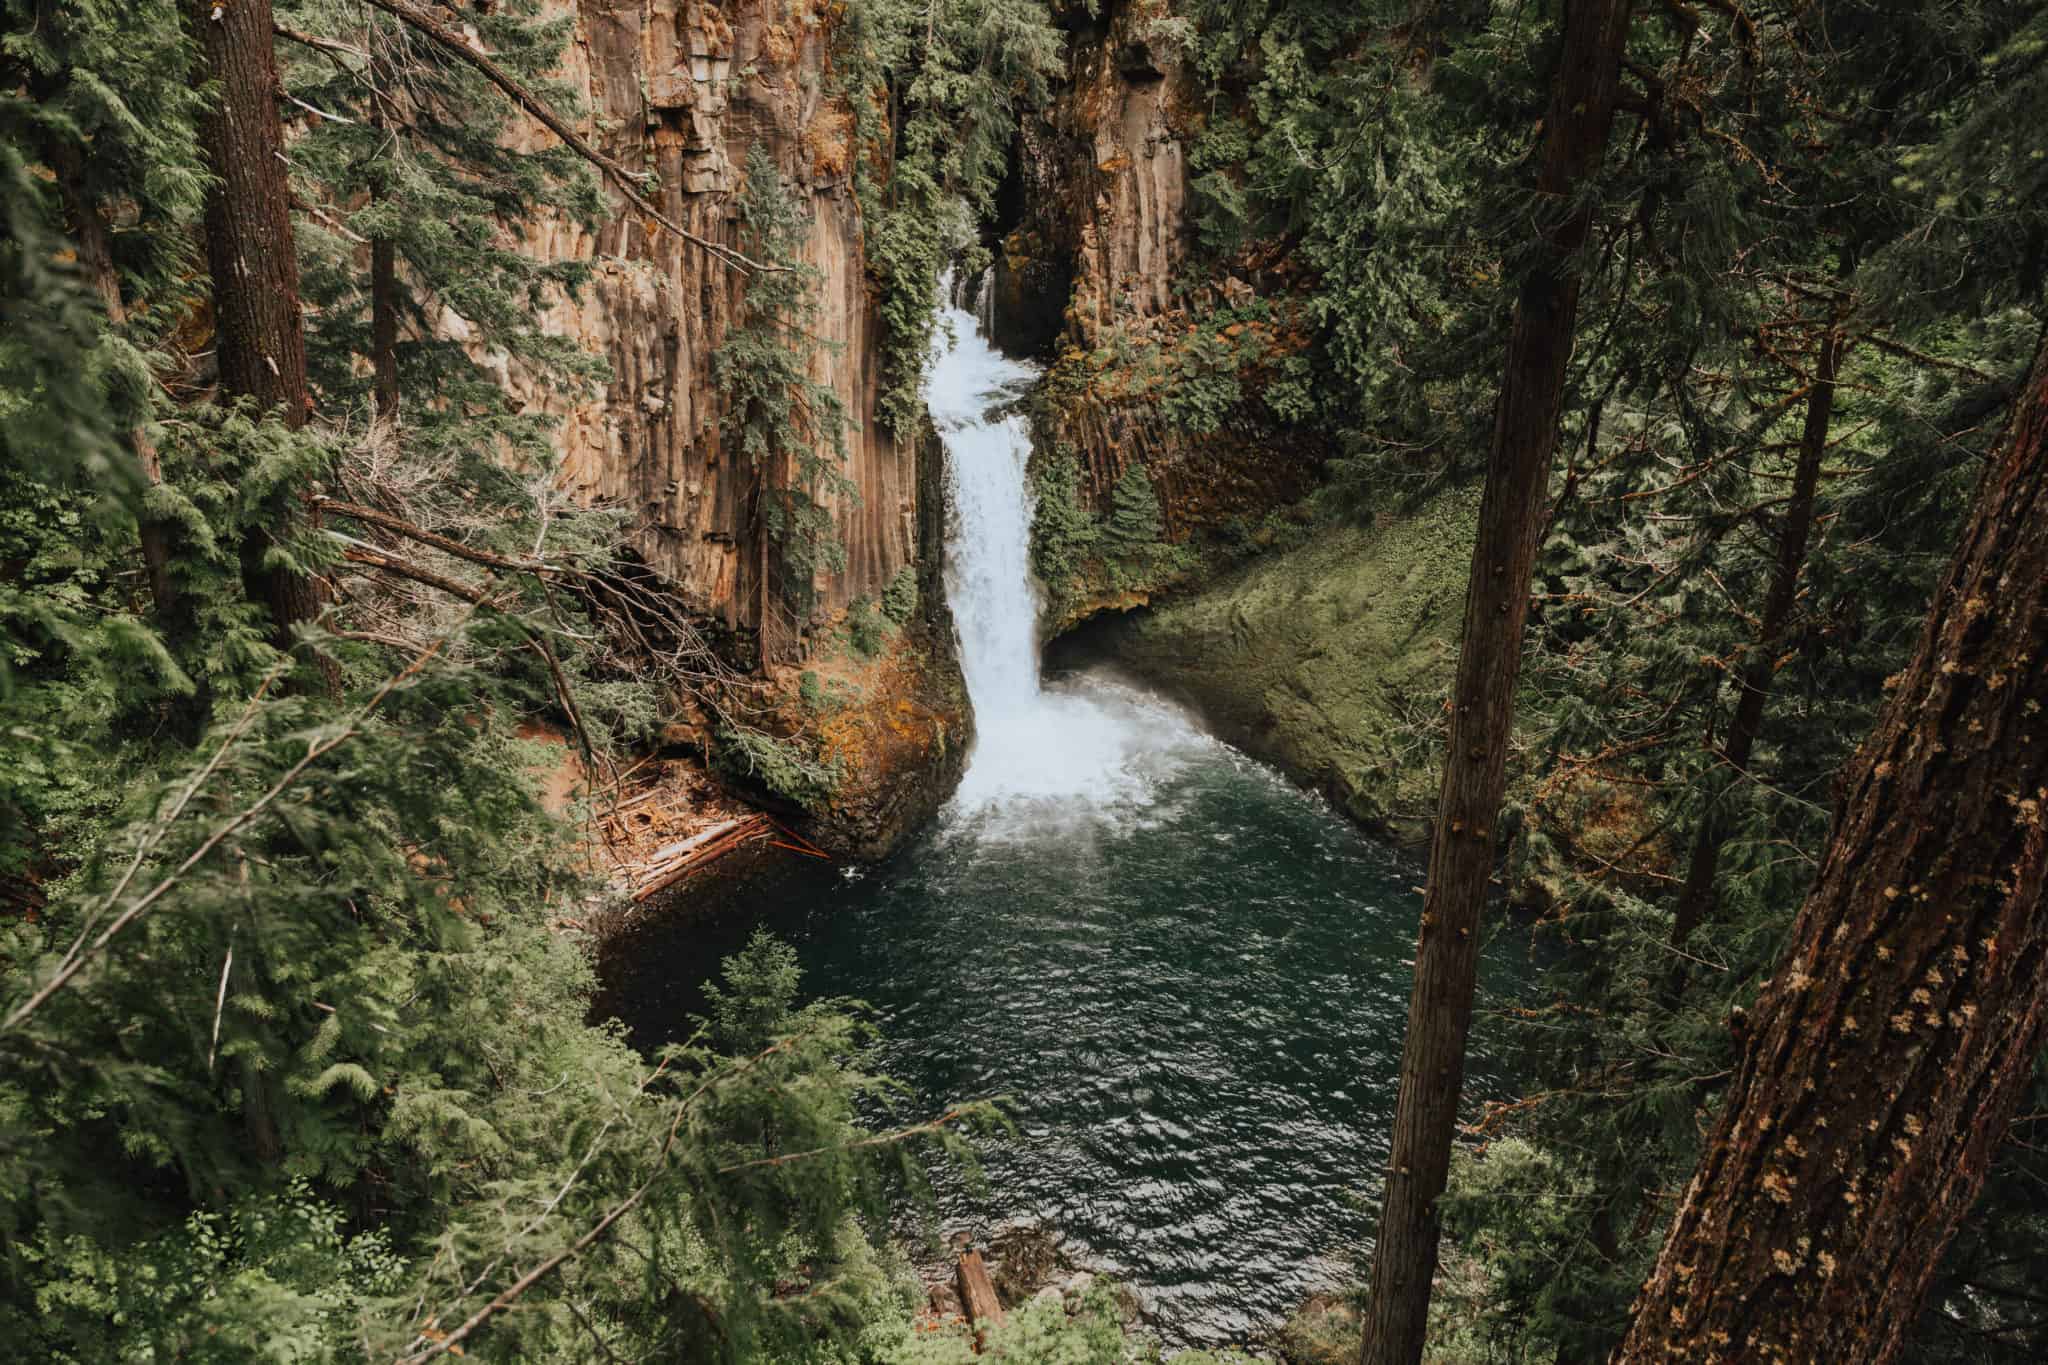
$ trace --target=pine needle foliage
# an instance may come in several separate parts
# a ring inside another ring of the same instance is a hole
[[[537,804],[535,775],[560,749],[524,738],[537,725],[575,724],[593,759],[664,710],[655,676],[624,677],[591,601],[560,590],[586,573],[631,591],[615,513],[566,507],[535,464],[546,425],[511,411],[479,356],[572,377],[597,371],[542,336],[541,306],[573,275],[518,256],[506,225],[538,211],[577,211],[581,172],[501,144],[504,108],[356,6],[280,5],[284,26],[317,39],[287,69],[320,418],[300,431],[207,395],[189,233],[203,184],[193,123],[203,104],[178,6],[8,5],[0,33],[0,623],[0,1339],[23,1358],[268,1360],[438,1357],[856,1360],[905,1320],[905,1280],[885,1240],[886,1208],[983,1110],[914,1115],[867,1062],[872,1030],[844,1003],[801,1004],[785,958],[763,943],[733,964],[714,1025],[653,1060],[587,1017],[593,986],[589,959],[559,923],[599,908],[572,828]],[[348,591],[283,653],[241,581],[243,550],[278,503],[329,507],[266,553]],[[355,237],[398,244],[409,398],[395,423],[363,421],[366,289]],[[477,18],[496,54],[538,85],[565,32],[512,2]],[[111,228],[122,321],[73,262],[82,207]],[[135,553],[140,517],[174,530],[175,613],[153,607]],[[161,456],[161,486],[142,476],[134,431]],[[316,656],[331,665],[334,687],[304,685]]]
[[[411,441],[462,451],[478,478],[489,479],[485,465],[509,452],[529,463],[545,463],[554,420],[540,409],[517,410],[502,382],[514,367],[550,388],[584,394],[607,375],[602,361],[542,323],[558,297],[574,298],[590,272],[585,260],[541,261],[517,240],[521,225],[555,216],[592,231],[608,209],[591,169],[565,146],[524,149],[511,141],[516,110],[500,89],[392,17],[344,0],[284,0],[277,9],[279,24],[304,38],[279,41],[292,123],[294,175],[306,199],[326,206],[301,218],[305,292],[320,314],[309,336],[310,376],[327,404],[341,410],[366,408],[374,380],[373,279],[360,258],[375,243],[393,253],[394,284],[386,301],[396,315],[392,357]],[[575,23],[567,14],[544,17],[538,0],[510,0],[465,17],[494,61],[555,108],[573,115],[579,105],[554,77]]]

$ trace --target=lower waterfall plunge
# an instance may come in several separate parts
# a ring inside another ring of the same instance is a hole
[[[1419,870],[1268,769],[1202,733],[1178,708],[1094,670],[1039,680],[1025,421],[1006,409],[1034,372],[993,352],[964,310],[947,309],[953,337],[935,347],[927,396],[948,450],[952,507],[948,588],[979,734],[959,796],[901,856],[876,869],[835,869],[801,857],[763,864],[744,883],[700,888],[690,914],[646,916],[608,955],[605,1001],[646,1048],[685,1038],[706,1004],[696,985],[762,925],[798,948],[806,995],[864,999],[883,1032],[878,1065],[910,1090],[886,1125],[970,1099],[998,1097],[1016,1131],[981,1143],[984,1189],[941,1169],[935,1181],[943,1229],[983,1238],[1001,1224],[1038,1221],[1058,1232],[1075,1261],[1119,1276],[1137,1292],[1155,1329],[1172,1345],[1219,1344],[1271,1327],[1309,1293],[1343,1283],[1366,1223],[1352,1196],[1378,1176],[1393,1106],[1414,939]],[[1473,1096],[1503,1093],[1497,1064],[1479,1050],[1467,1070]],[[1514,971],[1515,948],[1489,949],[1489,976]]]

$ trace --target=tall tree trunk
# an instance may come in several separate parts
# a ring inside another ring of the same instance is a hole
[[[1519,292],[1508,346],[1469,583],[1443,780],[1418,944],[1411,1002],[1361,1357],[1365,1365],[1411,1365],[1421,1359],[1439,1240],[1438,1202],[1446,1182],[1474,994],[1480,921],[1495,861],[1494,827],[1502,794],[1533,563],[1540,540],[1566,370],[1574,335],[1581,283],[1570,259],[1585,243],[1591,224],[1591,206],[1567,210],[1582,182],[1599,167],[1612,123],[1631,10],[1630,0],[1575,0],[1570,6],[1548,115],[1537,191],[1553,215],[1544,235],[1547,259],[1529,274]]]
[[[1731,788],[1745,780],[1755,742],[1759,736],[1779,646],[1791,618],[1810,541],[1819,472],[1826,452],[1835,399],[1837,375],[1845,346],[1842,331],[1832,324],[1821,337],[1788,507],[1779,534],[1775,566],[1751,657],[1738,676],[1740,695],[1721,755],[1728,770],[1726,783],[1709,801],[1700,822],[1674,918],[1671,943],[1681,949],[1711,909],[1720,852],[1729,825],[1723,805]]]
[[[2048,1037],[2048,514],[2048,347],[2041,350],[1947,575],[1931,606],[1916,658],[1897,679],[1876,728],[1844,772],[1829,847],[1780,965],[1754,1010],[1754,1031],[1700,1164],[1686,1191],[1615,1362],[1728,1360],[1886,1362],[1897,1358],[1945,1247],[1977,1193]]]
[[[395,354],[398,328],[395,244],[387,237],[373,239],[371,247],[371,273],[373,397],[376,414],[390,422],[396,420],[400,399],[399,379]]]
[[[76,145],[67,138],[54,138],[47,155],[64,201],[81,267],[93,284],[111,323],[117,329],[125,326],[128,316],[113,255],[111,233],[88,184],[83,159]],[[168,617],[175,605],[175,592],[170,580],[170,528],[145,508],[138,516],[140,545],[152,599],[159,618]],[[127,444],[151,487],[164,482],[158,449],[146,427],[138,423],[127,432]]]
[[[396,421],[400,400],[399,378],[395,353],[398,330],[398,295],[395,242],[388,236],[379,235],[371,242],[371,354],[373,381],[373,400],[376,414],[388,421]],[[373,53],[371,63],[370,124],[388,137],[385,105],[393,98],[390,65],[379,50],[379,44],[389,40],[372,29],[367,42]],[[383,199],[386,189],[381,174],[373,179],[372,198]],[[379,148],[380,157],[389,149]]]
[[[304,425],[310,407],[301,303],[281,124],[276,107],[280,84],[274,53],[271,0],[194,1],[191,12],[206,75],[217,84],[218,100],[202,125],[201,136],[214,182],[206,203],[205,224],[216,319],[217,362],[225,392],[252,397],[294,429]],[[300,513],[290,503],[273,508],[271,526],[252,531],[243,548],[244,579],[251,596],[267,605],[282,649],[291,645],[291,627],[316,616],[320,598],[310,577],[268,562],[277,537]]]

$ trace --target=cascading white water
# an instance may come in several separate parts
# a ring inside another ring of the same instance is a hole
[[[1000,806],[1025,815],[1070,814],[1138,799],[1194,745],[1206,743],[1177,710],[1143,694],[1094,676],[1048,690],[1040,686],[1037,632],[1039,598],[1028,555],[1033,506],[1027,472],[1030,444],[1027,423],[1007,405],[1036,374],[1036,368],[999,355],[977,328],[977,320],[955,304],[950,281],[941,286],[941,310],[952,336],[940,333],[927,374],[927,402],[946,448],[950,505],[947,594],[959,630],[962,666],[975,715],[976,741],[957,799],[958,809],[970,813]]]

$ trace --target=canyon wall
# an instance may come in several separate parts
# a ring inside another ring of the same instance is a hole
[[[718,242],[738,245],[737,205],[747,153],[756,143],[768,149],[807,211],[811,225],[802,260],[819,272],[816,377],[834,388],[853,420],[843,469],[855,494],[824,497],[847,559],[843,573],[820,573],[815,584],[820,614],[880,593],[918,555],[918,442],[894,437],[874,420],[880,365],[880,330],[863,266],[861,217],[850,180],[854,150],[851,115],[830,89],[828,0],[556,0],[575,26],[559,77],[583,102],[580,131],[605,154],[657,178],[651,201],[684,228]],[[595,276],[578,298],[557,301],[547,324],[607,358],[613,374],[605,392],[584,400],[540,390],[510,365],[503,377],[516,396],[561,416],[561,478],[577,497],[625,506],[633,513],[637,548],[695,609],[746,631],[766,627],[785,658],[803,624],[759,580],[766,558],[750,508],[754,475],[745,457],[727,448],[712,357],[740,315],[746,280],[706,251],[643,219],[610,190],[616,214],[593,233],[559,218],[529,226],[529,246],[548,259],[590,260]],[[527,135],[537,147],[550,139],[536,126]]]
[[[1203,126],[1202,84],[1160,22],[1170,14],[1165,0],[1105,0],[1094,15],[1076,3],[1056,8],[1069,35],[1067,80],[1049,107],[1024,119],[1010,178],[1003,191],[990,287],[997,342],[1050,364],[1036,436],[1036,461],[1072,461],[1080,499],[1092,512],[1105,512],[1120,481],[1140,470],[1157,500],[1167,541],[1180,545],[1212,538],[1235,523],[1241,528],[1301,498],[1317,475],[1326,445],[1317,433],[1284,432],[1257,399],[1260,362],[1248,359],[1242,374],[1245,400],[1193,419],[1185,402],[1204,374],[1253,355],[1271,359],[1299,340],[1271,322],[1236,316],[1257,298],[1254,284],[1227,272],[1214,279],[1194,279],[1188,150]],[[1094,610],[1126,608],[1148,599],[1151,586],[1131,587],[1131,573],[1097,573],[1077,588],[1048,584],[1062,611],[1051,627],[1060,630]]]
[[[855,149],[852,113],[832,87],[831,26],[840,7],[827,0],[549,0],[548,10],[573,26],[556,79],[579,99],[578,131],[601,152],[650,179],[643,192],[661,212],[692,234],[741,247],[740,202],[750,150],[767,150],[810,223],[800,262],[816,272],[813,377],[835,391],[847,414],[844,494],[819,491],[845,558],[843,570],[820,569],[804,616],[788,605],[777,554],[755,503],[760,474],[726,436],[714,355],[745,314],[746,277],[703,248],[646,219],[607,183],[613,214],[592,230],[557,215],[518,225],[528,251],[548,261],[588,261],[592,278],[576,296],[554,299],[544,325],[606,358],[612,375],[600,393],[561,394],[501,360],[497,376],[516,399],[560,418],[558,482],[578,500],[622,506],[630,513],[633,545],[690,610],[757,641],[766,676],[757,723],[838,776],[831,793],[794,802],[707,726],[679,722],[671,732],[703,748],[733,789],[773,809],[835,853],[868,861],[886,856],[930,817],[956,784],[972,731],[943,593],[943,452],[930,428],[895,436],[876,420],[884,341],[863,255],[863,222],[851,179]],[[914,584],[920,612],[877,656],[848,650],[840,623],[848,605]],[[815,666],[845,683],[826,718],[801,698]],[[547,130],[525,123],[513,135],[522,146],[552,146]]]

